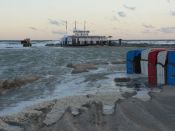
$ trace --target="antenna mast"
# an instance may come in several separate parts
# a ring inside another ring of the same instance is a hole
[[[66,19],[66,35],[68,32],[67,33],[68,30],[68,23]]]
[[[86,31],[86,21],[84,21],[84,31]]]
[[[75,30],[77,30],[77,22],[75,20]]]

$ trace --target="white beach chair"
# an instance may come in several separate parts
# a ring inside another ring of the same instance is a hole
[[[141,54],[141,72],[144,76],[148,76],[148,56],[152,49],[145,49],[147,50],[143,50]]]
[[[167,51],[163,51],[159,53],[157,57],[157,83],[158,85],[162,85],[166,84],[166,65],[167,55]]]

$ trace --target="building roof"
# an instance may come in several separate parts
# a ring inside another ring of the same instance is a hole
[[[87,30],[83,31],[85,30],[75,30],[72,32],[76,33],[74,32],[79,33],[89,33],[91,32]]]
[[[77,38],[108,38],[105,36],[79,36],[71,35],[73,36],[68,36],[66,37]]]

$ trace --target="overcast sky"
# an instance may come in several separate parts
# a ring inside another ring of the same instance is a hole
[[[22,39],[26,37],[30,37],[32,39],[58,39],[65,34],[65,21],[68,20],[68,31],[70,35],[74,27],[74,21],[77,20],[77,29],[83,29],[83,23],[86,19],[87,27],[91,32],[92,35],[112,35],[116,39],[120,38],[127,39],[175,39],[175,0],[0,0],[0,39]]]

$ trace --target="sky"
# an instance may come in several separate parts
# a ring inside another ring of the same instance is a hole
[[[84,21],[86,21],[86,28],[91,31],[90,35],[98,35],[113,36],[113,39],[120,39],[118,38],[127,39],[175,39],[175,0],[0,0],[0,40],[20,40],[26,38],[30,38],[33,40],[57,40],[64,36],[66,32],[66,28],[65,21],[69,22],[68,23],[68,34],[72,34],[74,27],[75,19],[77,22],[77,29],[83,29],[84,25]]]

